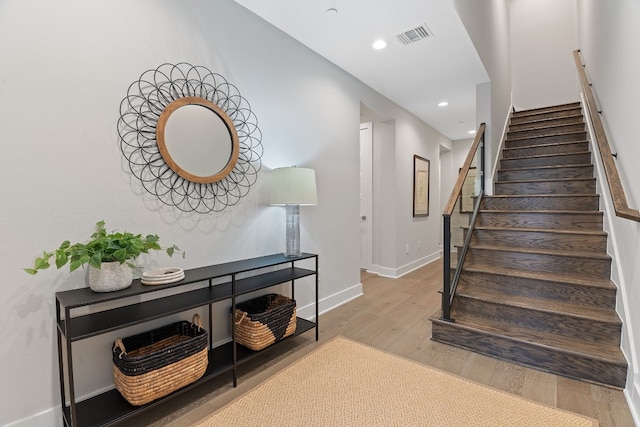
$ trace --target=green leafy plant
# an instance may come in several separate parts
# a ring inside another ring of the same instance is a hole
[[[96,225],[96,230],[91,236],[89,242],[72,244],[67,240],[62,243],[59,248],[51,252],[44,251],[41,257],[36,258],[33,267],[23,269],[30,274],[35,274],[40,270],[50,268],[50,258],[55,257],[55,264],[58,269],[69,263],[71,272],[86,264],[99,269],[102,262],[113,262],[126,263],[134,269],[135,265],[130,262],[143,253],[147,253],[151,250],[163,250],[170,256],[177,252],[185,257],[185,253],[175,245],[163,249],[159,243],[159,237],[155,235],[144,236],[127,232],[107,232],[104,221],[98,221]]]

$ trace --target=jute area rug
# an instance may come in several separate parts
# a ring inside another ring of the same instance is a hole
[[[546,406],[476,383],[367,346],[342,337],[338,337],[328,342],[214,413],[198,425],[198,427],[241,426],[483,426],[527,427],[536,426],[589,427],[598,426],[597,420]]]

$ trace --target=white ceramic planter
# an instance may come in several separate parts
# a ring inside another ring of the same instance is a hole
[[[103,262],[100,269],[90,266],[89,267],[89,285],[92,290],[96,292],[109,292],[124,289],[131,285],[133,278],[132,269],[126,264],[121,264],[118,262]]]

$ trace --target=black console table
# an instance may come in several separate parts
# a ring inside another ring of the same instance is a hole
[[[230,342],[214,347],[212,341],[212,304],[222,300],[231,300],[233,313],[238,296],[287,282],[291,282],[291,297],[295,298],[295,280],[309,276],[315,276],[315,322],[297,317],[296,336],[315,328],[316,342],[319,338],[318,321],[318,255],[305,253],[298,257],[286,257],[281,254],[260,257],[186,270],[184,280],[166,285],[143,285],[138,278],[127,289],[106,293],[96,293],[86,288],[55,293],[57,330],[58,358],[63,421],[66,426],[75,427],[112,425],[163,402],[201,383],[224,373],[232,372],[234,387],[237,382],[237,366],[262,352],[254,352],[236,343],[234,333]],[[74,382],[73,355],[73,342],[207,305],[209,310],[209,361],[207,370],[201,379],[165,397],[139,407],[132,406],[114,389],[80,402],[76,401]],[[126,303],[126,298],[160,291],[203,281],[203,287],[168,296],[162,296],[142,302]],[[74,315],[73,310],[108,303],[119,306],[95,313]],[[297,262],[312,259],[315,263],[313,269],[297,267]],[[274,347],[277,343],[262,351]]]

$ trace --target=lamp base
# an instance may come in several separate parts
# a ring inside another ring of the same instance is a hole
[[[285,257],[298,257],[301,255],[300,244],[300,212],[298,204],[286,204],[286,249],[284,253]]]

